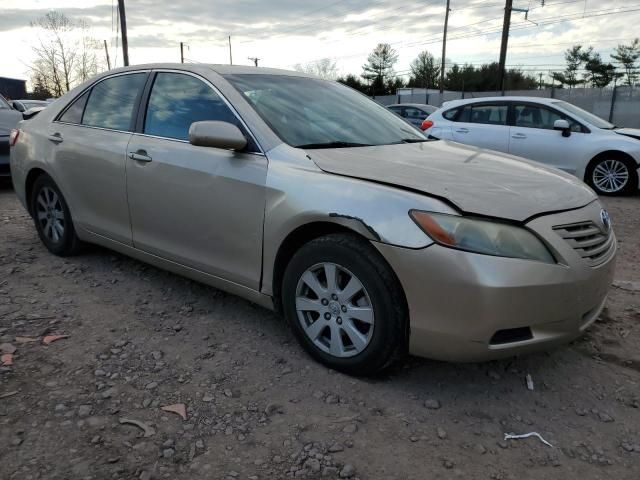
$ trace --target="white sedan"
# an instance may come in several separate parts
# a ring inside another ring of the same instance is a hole
[[[436,138],[444,139],[508,153],[561,169],[582,179],[598,193],[611,195],[630,193],[639,189],[640,145],[640,129],[618,128],[614,125],[565,101],[546,98],[504,96],[450,101],[428,117],[423,124],[424,132]]]

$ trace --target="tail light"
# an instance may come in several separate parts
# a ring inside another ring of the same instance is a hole
[[[426,119],[422,122],[421,126],[421,130],[425,131],[426,130],[430,128],[434,125],[434,122],[430,120]]]
[[[16,144],[19,137],[20,131],[19,129],[12,129],[10,133],[9,142],[10,147],[12,147]]]

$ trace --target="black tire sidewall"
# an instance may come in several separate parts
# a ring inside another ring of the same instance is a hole
[[[65,256],[72,254],[76,250],[78,241],[73,224],[71,214],[65,199],[60,190],[52,179],[47,175],[42,175],[36,179],[32,189],[31,200],[31,212],[37,232],[41,241],[50,252],[56,255]],[[63,210],[64,219],[65,223],[64,234],[59,242],[54,242],[48,239],[44,233],[41,225],[37,218],[37,199],[39,192],[45,187],[52,189],[57,195]]]
[[[601,157],[591,162],[588,168],[586,177],[588,185],[599,195],[605,196],[628,195],[638,189],[638,177],[637,166],[633,165],[633,163],[626,158],[621,158],[615,155],[610,155],[605,157]],[[593,176],[596,166],[608,160],[615,160],[624,164],[628,170],[629,176],[627,183],[619,192],[605,192],[599,189],[593,180]]]
[[[389,272],[381,272],[380,268],[387,268],[377,257],[373,263],[371,256],[379,254],[366,242],[353,238],[348,239],[362,248],[356,249],[349,246],[339,234],[313,241],[301,248],[292,258],[285,272],[282,289],[282,302],[284,314],[298,340],[309,354],[321,363],[337,370],[356,375],[367,375],[376,373],[390,363],[393,355],[402,348],[405,315],[403,305],[399,305],[396,281],[391,283],[387,277]],[[299,279],[306,270],[316,264],[325,262],[335,263],[349,270],[360,280],[368,293],[374,309],[374,329],[371,340],[364,351],[352,357],[337,358],[322,351],[309,339],[299,322],[295,305],[296,290]]]

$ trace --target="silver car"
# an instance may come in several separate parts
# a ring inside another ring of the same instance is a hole
[[[294,72],[249,67],[156,64],[109,71],[77,88],[21,126],[13,141],[11,164],[16,193],[33,218],[41,240],[52,253],[65,256],[77,252],[82,242],[96,243],[157,266],[228,291],[283,314],[303,347],[316,359],[333,368],[357,375],[377,372],[409,353],[443,360],[485,360],[549,347],[575,338],[597,318],[604,305],[613,274],[616,242],[609,218],[592,190],[572,176],[512,157],[444,141],[432,141],[385,108],[343,85]]]

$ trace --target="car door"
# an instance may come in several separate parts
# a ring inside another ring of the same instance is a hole
[[[573,119],[555,110],[542,105],[524,102],[513,104],[513,124],[510,128],[509,145],[509,153],[546,164],[553,167],[561,169],[574,175],[578,167],[577,154],[580,150],[580,145],[584,138],[583,127]],[[554,122],[560,119],[567,119],[571,127],[571,136],[563,136],[562,132],[553,129]]]
[[[128,245],[132,244],[130,223],[126,189],[126,153],[134,123],[137,105],[148,75],[146,72],[129,72],[102,79],[75,99],[49,126],[48,135],[51,145],[50,160],[53,164],[53,171],[58,174],[56,179],[70,205],[76,223],[87,230]]]
[[[509,127],[507,123],[508,111],[508,104],[504,102],[494,102],[490,103],[484,103],[470,104],[462,107],[451,126],[451,133],[454,140],[458,142],[479,147],[491,149],[503,152],[508,152],[509,142]]]
[[[257,290],[260,281],[267,159],[261,152],[244,125],[213,86],[199,77],[184,72],[158,71],[149,90],[145,113],[141,112],[137,130],[130,142],[127,169],[127,186],[134,245],[138,249]],[[230,121],[243,130],[249,141],[248,147],[241,152],[211,147],[192,146],[188,141],[188,131],[191,123],[204,120]]]

